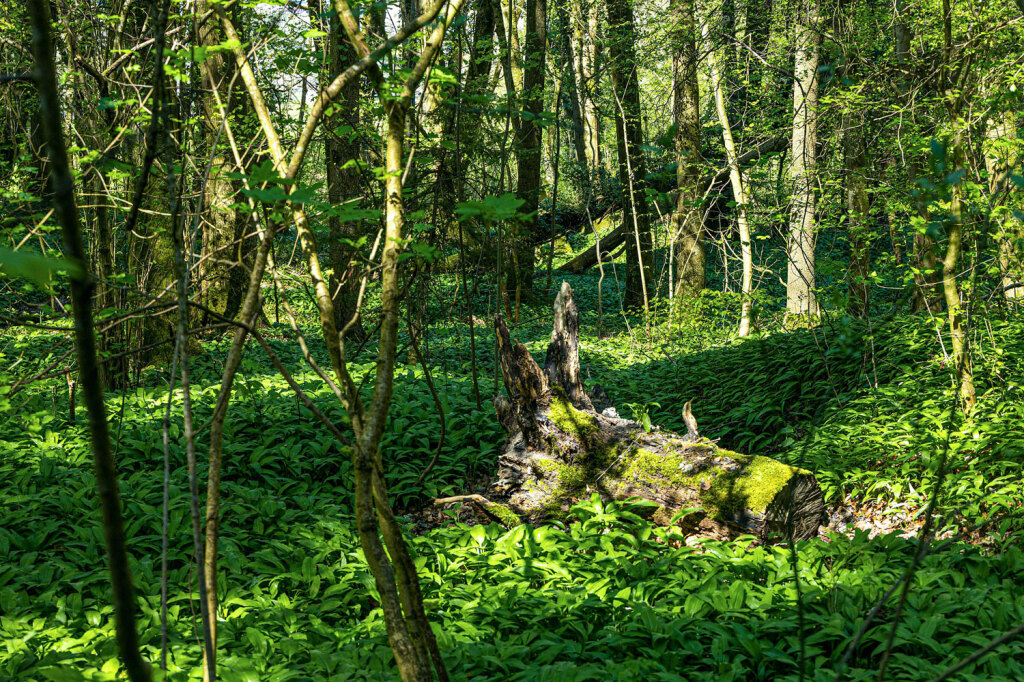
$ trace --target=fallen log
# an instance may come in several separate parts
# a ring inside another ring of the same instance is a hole
[[[777,137],[764,142],[738,158],[739,165],[744,166],[767,154],[778,152],[786,148],[790,142],[788,137]],[[556,269],[559,271],[580,274],[598,263],[597,244],[576,255],[573,259]],[[632,233],[632,226],[621,225],[599,240],[602,254],[609,253],[625,241]],[[725,166],[711,173],[706,174],[698,181],[701,194],[706,187],[722,184],[729,180],[729,167]]]
[[[522,343],[513,343],[502,315],[495,316],[502,377],[508,396],[500,394],[493,399],[497,415],[508,436],[499,463],[497,488],[512,511],[533,522],[562,517],[576,500],[588,498],[594,491],[607,499],[643,498],[652,502],[650,518],[662,525],[675,522],[689,532],[696,530],[719,538],[751,533],[765,538],[776,532],[799,540],[815,536],[824,517],[823,495],[813,473],[766,457],[745,455],[725,450],[698,434],[688,403],[683,412],[689,433],[681,435],[655,428],[648,432],[637,422],[619,417],[613,407],[597,412],[595,392],[587,393],[580,378],[578,313],[569,284],[563,283],[554,305],[554,326],[543,370]]]

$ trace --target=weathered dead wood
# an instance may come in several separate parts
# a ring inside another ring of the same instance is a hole
[[[545,372],[551,384],[561,387],[567,399],[578,409],[593,410],[593,406],[583,386],[580,376],[580,368],[578,352],[579,336],[578,312],[574,302],[570,285],[564,281],[554,303],[554,320],[553,329],[545,360]]]
[[[804,539],[816,535],[824,513],[823,496],[813,473],[765,457],[744,455],[725,450],[700,435],[688,402],[682,412],[689,431],[684,436],[658,429],[646,433],[638,422],[619,417],[613,407],[596,412],[597,396],[588,395],[580,378],[578,314],[570,286],[564,282],[554,305],[554,327],[543,371],[522,343],[513,343],[502,315],[495,317],[502,375],[508,396],[495,396],[497,414],[509,437],[499,461],[498,486],[512,511],[530,521],[561,517],[575,501],[596,492],[606,498],[640,497],[658,504],[651,517],[660,524],[675,521],[687,531],[699,528],[703,533],[724,537],[750,532],[764,537],[773,532]]]

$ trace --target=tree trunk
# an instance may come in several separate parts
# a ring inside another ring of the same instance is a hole
[[[124,665],[127,678],[133,682],[147,682],[151,679],[150,666],[142,657],[136,626],[136,598],[129,560],[122,513],[117,472],[98,367],[93,320],[92,300],[95,283],[90,270],[82,237],[79,213],[74,194],[74,181],[69,165],[62,127],[51,31],[52,21],[47,0],[33,0],[29,3],[29,14],[33,29],[32,48],[35,61],[34,75],[38,90],[41,133],[46,141],[54,209],[62,230],[65,258],[78,267],[70,271],[70,289],[74,322],[74,337],[79,377],[88,417],[97,491],[103,519],[103,528],[113,601],[118,652]]]
[[[511,75],[516,91],[522,91],[524,87],[524,77],[523,54],[518,27],[521,10],[517,11],[515,7],[516,0],[496,0],[501,7],[502,21],[505,28],[504,36],[508,42],[508,53],[511,66]]]
[[[225,116],[236,126],[244,109],[245,98],[236,83],[229,94],[229,87],[233,85],[234,63],[224,52],[210,51],[200,65],[203,116],[206,142],[212,163],[203,198],[201,241],[201,264],[196,273],[199,300],[208,308],[232,320],[239,311],[244,290],[246,275],[241,262],[243,231],[247,222],[248,211],[239,211],[232,207],[237,203],[238,182],[227,176],[236,169],[227,148],[227,137],[223,132]],[[201,45],[208,48],[221,44],[222,38],[217,21],[200,22],[199,39]],[[197,12],[204,14],[210,12],[209,0],[202,0],[197,6]],[[219,92],[216,98],[212,93],[213,88]],[[203,320],[204,325],[213,320]]]
[[[615,113],[619,176],[623,201],[623,223],[631,234],[634,243],[627,250],[626,285],[625,305],[629,307],[647,307],[654,293],[652,271],[653,258],[650,226],[646,195],[646,169],[642,148],[643,138],[642,113],[640,104],[639,77],[635,48],[636,42],[635,23],[630,0],[606,0],[608,31],[609,66],[616,109]]]
[[[870,310],[870,285],[868,279],[870,272],[870,249],[871,231],[868,212],[869,204],[867,189],[867,173],[865,134],[865,118],[862,110],[850,115],[844,133],[845,163],[847,198],[847,220],[850,251],[849,288],[848,313],[854,317],[868,317]]]
[[[923,230],[930,220],[930,212],[927,204],[919,195],[912,200],[921,226],[914,231],[912,244],[915,286],[912,305],[915,312],[927,311],[932,314],[940,313],[942,297],[938,288],[941,283],[941,276],[933,238]],[[915,117],[910,59],[912,33],[904,0],[896,0],[894,6],[894,46],[896,61],[900,74],[897,85],[902,103],[910,113],[912,121]],[[923,175],[921,154],[910,154],[907,160],[907,181],[912,184]]]
[[[570,114],[570,131],[577,164],[579,168],[585,170],[587,166],[586,142],[584,124],[582,116],[584,93],[582,88],[577,79],[577,61],[575,53],[574,38],[570,15],[564,2],[556,3],[556,9],[559,19],[563,51],[564,67],[561,71],[565,74]],[[555,108],[560,107],[562,102],[555,102]]]
[[[787,318],[797,323],[815,318],[818,310],[814,292],[815,282],[815,204],[818,89],[818,69],[821,38],[819,31],[818,0],[799,0],[802,4],[796,26],[792,159],[791,171],[792,199],[788,245],[787,292]]]
[[[671,9],[673,28],[673,117],[676,127],[675,142],[677,197],[672,230],[674,241],[676,282],[674,296],[679,299],[695,296],[706,287],[706,261],[703,230],[702,194],[705,188],[699,181],[703,160],[701,148],[699,91],[697,73],[696,28],[695,0],[672,0]]]
[[[992,198],[994,207],[991,219],[997,245],[1001,282],[1004,297],[1008,305],[1015,308],[1024,303],[1024,231],[1021,220],[1013,213],[1014,202],[1006,198],[1017,193],[1014,183],[1008,181],[1008,176],[1017,166],[1018,161],[1015,145],[1019,144],[1013,111],[1002,111],[990,120],[986,129],[986,166],[988,173],[989,194]]]
[[[976,404],[976,400],[968,326],[969,322],[957,280],[963,246],[965,219],[963,203],[964,186],[961,182],[947,180],[949,187],[949,215],[946,252],[942,262],[942,282],[951,338],[951,354],[950,361],[955,372],[958,385],[958,393],[964,412],[970,414]],[[940,73],[940,89],[946,100],[946,107],[950,120],[954,121],[960,116],[961,98],[951,92],[949,74],[952,67],[952,20],[950,0],[942,0],[943,41],[942,66]],[[963,130],[958,130],[953,134],[942,161],[948,161],[954,173],[959,170],[963,173],[966,154]]]
[[[736,95],[737,108],[743,112],[747,112],[752,93],[756,93],[760,88],[763,65],[757,57],[765,57],[769,43],[773,0],[743,0],[744,30],[744,40],[750,49],[741,49],[741,68],[744,74],[741,85]]]
[[[743,455],[728,451],[699,436],[688,404],[682,409],[690,431],[683,436],[658,429],[646,432],[639,423],[620,418],[611,406],[598,413],[594,400],[582,387],[578,353],[578,315],[570,286],[564,282],[554,304],[554,327],[543,371],[522,343],[513,343],[501,314],[495,317],[502,376],[509,397],[499,394],[494,400],[497,415],[509,438],[499,460],[498,485],[506,494],[509,508],[532,522],[562,517],[574,502],[596,492],[606,499],[640,497],[650,502],[645,509],[656,523],[669,524],[680,511],[683,518],[675,520],[688,532],[698,530],[724,538],[750,532],[767,539],[769,534],[791,530],[794,539],[814,538],[824,517],[823,497],[813,473],[764,457]]]
[[[523,201],[521,212],[532,216],[515,224],[511,237],[512,262],[508,270],[508,290],[519,298],[532,295],[535,261],[533,236],[541,189],[542,129],[539,118],[544,108],[544,96],[547,30],[546,22],[547,0],[526,0],[526,61],[523,78],[522,103],[523,115],[517,130],[517,197]]]
[[[749,335],[752,315],[752,275],[753,267],[750,231],[747,219],[747,197],[741,173],[738,154],[727,110],[723,80],[716,53],[705,22],[702,29],[706,50],[707,48],[716,109],[722,127],[723,141],[728,161],[730,179],[735,203],[735,216],[741,244],[741,257],[742,263],[741,286],[742,303],[738,335],[743,338]]]
[[[359,196],[361,188],[359,163],[360,155],[359,135],[360,117],[360,79],[353,79],[342,89],[333,112],[325,122],[326,148],[326,173],[328,201],[333,208]],[[347,328],[346,337],[357,344],[367,336],[358,309],[359,278],[354,260],[357,251],[351,244],[361,236],[363,229],[362,221],[344,221],[335,213],[328,218],[329,237],[328,258],[331,269],[329,284],[334,304],[335,325],[340,330]],[[328,30],[328,73],[327,82],[356,60],[356,54],[346,37],[337,13],[331,12]]]
[[[976,403],[971,354],[963,304],[957,280],[957,272],[961,257],[964,225],[962,186],[957,184],[950,188],[950,217],[951,223],[948,230],[948,241],[946,253],[942,262],[942,282],[950,329],[951,345],[950,361],[956,374],[959,387],[959,395],[965,412],[969,413]],[[948,152],[953,162],[954,169],[961,166],[963,155],[960,148],[960,141],[956,140],[953,149]]]
[[[577,34],[579,44],[578,55],[580,89],[584,127],[585,147],[591,178],[599,176],[602,165],[601,142],[601,122],[598,101],[600,92],[597,65],[601,57],[599,37],[600,21],[599,17],[598,0],[577,0],[581,11],[579,19],[580,30]]]

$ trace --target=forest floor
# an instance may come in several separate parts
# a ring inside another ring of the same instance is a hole
[[[624,319],[607,303],[614,291],[605,283],[601,340],[597,334],[596,278],[571,277],[582,316],[581,358],[588,387],[600,383],[624,417],[647,412],[654,424],[681,431],[680,405],[691,398],[703,434],[734,450],[770,456],[816,471],[829,505],[831,528],[794,548],[760,545],[750,535],[731,542],[688,542],[676,529],[652,527],[621,504],[581,499],[568,524],[510,529],[482,523],[466,510],[430,508],[431,498],[487,491],[504,437],[489,401],[496,389],[491,328],[474,326],[480,404],[472,381],[470,327],[460,320],[429,327],[429,365],[447,425],[437,464],[421,486],[415,482],[439,446],[438,413],[418,363],[400,365],[383,453],[393,505],[403,513],[438,641],[455,680],[744,680],[872,678],[891,637],[888,679],[929,679],[1024,620],[1024,558],[1020,512],[1024,491],[1024,317],[993,321],[975,336],[980,403],[972,421],[950,416],[953,394],[936,325],[921,317],[875,318],[868,324],[830,318],[822,327],[733,340],[731,304],[712,297],[671,325]],[[397,680],[373,584],[351,522],[351,458],[294,396],[254,344],[243,363],[227,425],[223,501],[221,658],[224,680]],[[69,422],[64,383],[40,383],[7,398],[0,429],[0,638],[0,679],[113,680],[118,670],[85,418]],[[163,433],[167,369],[150,368],[137,389],[107,394],[147,656],[159,659]],[[200,674],[179,393],[170,423],[169,679],[190,679]],[[7,331],[0,339],[4,363],[17,376],[46,365],[70,347],[70,334]],[[865,616],[908,570],[941,458],[949,462],[936,505],[939,540],[924,554],[901,610],[898,590],[858,638]],[[330,390],[302,366],[300,351],[283,319],[266,333],[299,382],[338,425],[347,421]],[[208,340],[193,369],[196,422],[206,423],[216,395],[225,340]],[[997,647],[966,668],[960,679],[1024,679],[1024,645],[1017,639]],[[541,295],[511,331],[540,357],[550,332],[550,296]],[[352,363],[357,377],[373,370],[373,358],[366,351]],[[431,306],[446,314],[454,304],[438,290]],[[483,297],[472,314],[490,320]],[[311,315],[306,338],[317,338]]]

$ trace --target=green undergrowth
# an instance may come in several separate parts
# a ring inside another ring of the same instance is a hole
[[[975,339],[975,375],[980,399],[970,421],[950,414],[955,400],[950,370],[942,349],[949,349],[949,338],[926,317],[901,317],[866,324],[840,320],[822,326],[738,341],[724,339],[716,346],[697,352],[667,344],[645,348],[640,344],[628,345],[620,338],[584,342],[583,359],[595,382],[607,387],[616,404],[651,402],[652,420],[671,430],[685,431],[679,407],[691,398],[701,434],[739,452],[773,457],[815,473],[830,503],[854,501],[923,505],[931,492],[949,432],[948,474],[943,483],[942,508],[976,520],[1016,513],[1024,500],[1024,392],[1024,317],[994,320]],[[1019,520],[996,526],[1004,531],[1024,528]]]
[[[670,331],[647,344],[639,324],[626,329],[606,310],[606,339],[597,341],[593,281],[577,277],[584,379],[604,386],[619,409],[629,402],[650,404],[653,423],[684,432],[678,409],[692,398],[701,433],[742,456],[763,456],[815,472],[831,505],[850,499],[914,510],[933,490],[948,435],[949,471],[939,498],[940,527],[992,521],[986,549],[947,543],[926,556],[913,584],[894,640],[889,679],[928,679],[1024,619],[1024,564],[1019,545],[1024,428],[1024,319],[995,320],[975,337],[980,401],[972,421],[950,420],[951,384],[939,337],[928,319],[908,317],[854,324],[826,319],[824,326],[735,341],[719,318],[706,319],[673,341]],[[752,680],[798,679],[803,641],[805,679],[831,680],[866,613],[906,569],[917,543],[894,535],[833,537],[799,544],[800,607],[788,549],[713,542],[694,547],[641,519],[649,509],[590,501],[564,513],[565,527],[453,526],[409,537],[442,650],[455,680]],[[255,345],[245,357],[227,422],[221,552],[221,671],[225,680],[397,680],[372,578],[365,566],[351,516],[351,464],[349,454],[296,399]],[[84,414],[70,425],[62,378],[0,399],[0,679],[106,680],[117,676],[111,606]],[[477,407],[469,374],[468,325],[448,323],[430,328],[431,368],[446,415],[446,436],[437,465],[421,486],[414,484],[440,442],[436,409],[418,366],[400,365],[383,453],[391,498],[401,513],[434,496],[460,494],[494,471],[503,436],[492,409],[491,330],[477,327],[482,405]],[[158,660],[162,459],[161,420],[167,397],[165,368],[146,369],[140,388],[107,396],[140,611],[140,629],[148,660]],[[169,609],[171,679],[189,679],[200,675],[184,455],[179,396],[170,424]],[[6,332],[0,340],[9,376],[42,368],[70,348],[67,335]],[[344,431],[348,421],[328,388],[306,370],[288,330],[276,325],[265,334],[306,391]],[[216,397],[225,339],[193,360],[196,424],[207,423]],[[962,680],[1022,680],[1024,649],[1018,639],[994,650],[965,670]],[[846,680],[873,679],[894,614],[889,603],[852,658]],[[550,333],[550,300],[530,304],[512,333],[541,358]],[[372,370],[372,346],[352,364],[357,380]],[[206,434],[198,438],[202,478]]]
[[[797,554],[804,625],[800,630],[792,559],[785,547],[750,547],[751,538],[686,547],[674,530],[648,525],[630,503],[615,505],[594,499],[574,507],[567,527],[452,526],[409,538],[438,641],[454,679],[573,680],[796,680],[801,661],[809,679],[832,680],[862,618],[907,566],[916,545],[893,535],[869,540],[865,534],[800,543]],[[229,680],[397,680],[372,579],[365,566],[350,517],[337,488],[327,484],[270,484],[236,479],[226,484],[219,640],[222,678]],[[9,499],[22,513],[9,514],[2,541],[6,562],[0,576],[1,679],[114,680],[117,672],[112,620],[99,536],[85,453],[25,469],[19,480],[23,496]],[[967,546],[953,544],[925,557],[897,631],[890,670],[895,680],[929,678],[1024,618],[1024,556],[1016,547],[997,557]],[[123,481],[140,607],[140,634],[148,659],[157,660],[159,636],[159,487],[151,471],[141,471]],[[172,487],[169,613],[170,679],[198,679],[201,674],[188,586],[188,547],[183,490]],[[1010,642],[978,660],[962,679],[1019,679],[1024,673],[1024,647]],[[888,635],[892,611],[887,611],[867,632],[851,661],[848,679],[870,679]],[[287,463],[301,468],[302,455],[292,455]]]

